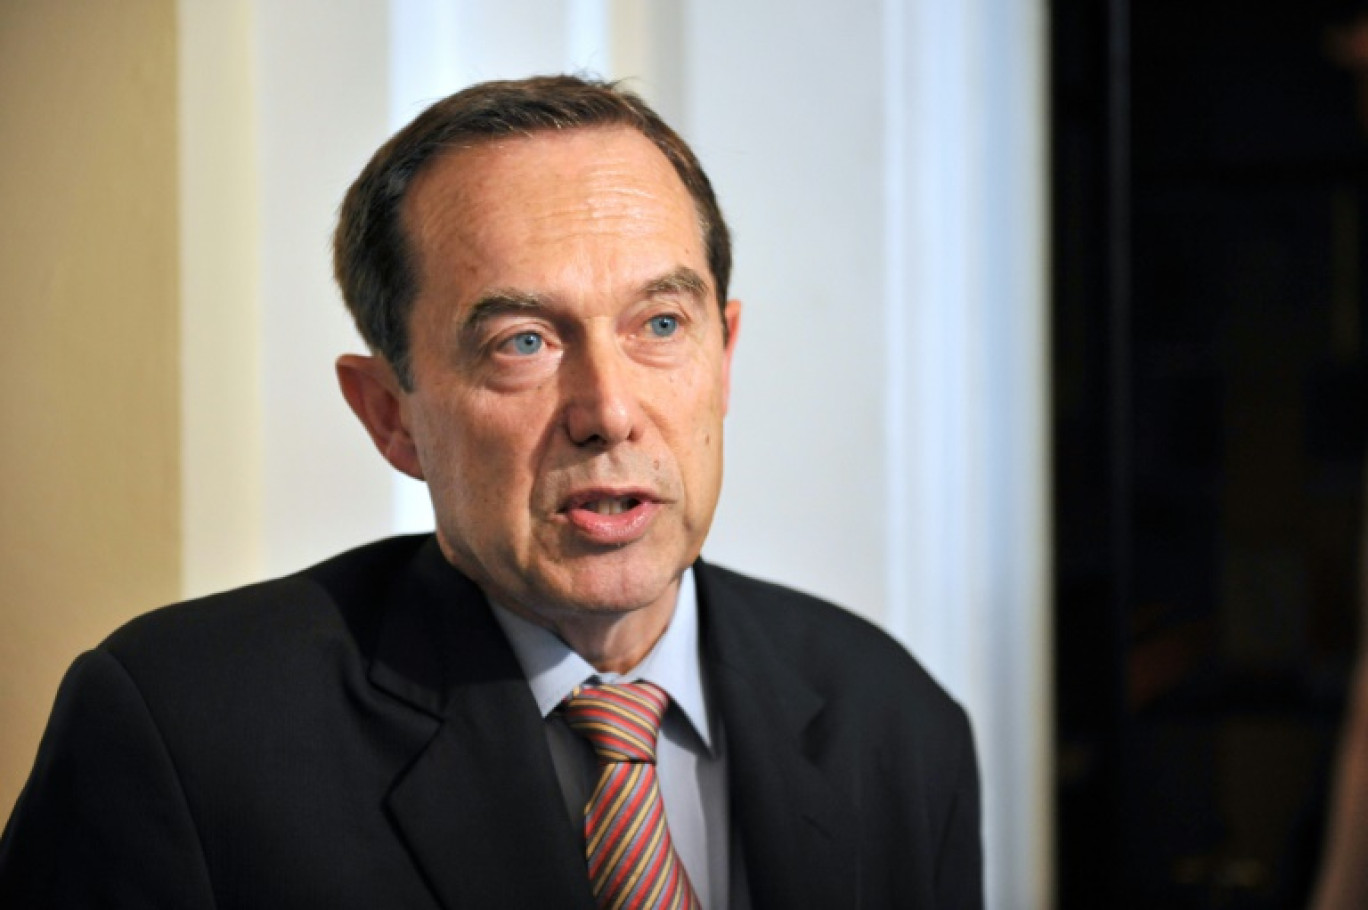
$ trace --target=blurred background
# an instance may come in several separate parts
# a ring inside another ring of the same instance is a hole
[[[1368,11],[1359,3],[1144,2],[1055,4],[1051,28],[1053,489],[1058,883],[1061,904],[1142,907],[1303,907],[1321,847],[1329,768],[1360,625],[1358,567],[1368,393],[1364,293],[1368,154]]]
[[[343,190],[382,140],[430,101],[476,80],[569,70],[627,79],[691,142],[713,179],[735,235],[735,294],[746,302],[727,435],[727,482],[706,556],[831,598],[889,628],[971,712],[980,749],[990,907],[1300,907],[1318,855],[1328,773],[1358,626],[1354,589],[1365,433],[1364,206],[1368,189],[1368,34],[1356,5],[1106,0],[356,0],[0,0],[0,555],[0,814],[18,797],[64,667],[129,617],[164,603],[290,571],[377,536],[431,528],[425,490],[386,469],[334,388],[332,360],[360,346],[329,276],[329,234]]]

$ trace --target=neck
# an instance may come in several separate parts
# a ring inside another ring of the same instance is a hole
[[[552,630],[571,648],[601,673],[624,673],[639,665],[659,640],[668,626],[670,617],[639,617],[635,614],[616,617],[606,623],[595,616],[584,622],[579,618],[570,618],[564,622],[551,624]]]

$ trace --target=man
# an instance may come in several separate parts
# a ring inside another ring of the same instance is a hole
[[[721,484],[723,425],[741,306],[727,298],[730,240],[708,181],[688,147],[638,99],[613,87],[559,76],[477,86],[437,103],[378,152],[346,196],[335,241],[338,282],[372,354],[338,360],[341,390],[386,460],[429,485],[438,523],[435,536],[378,542],[287,578],[143,616],[79,659],[63,685],[35,769],[0,845],[0,905],[218,907],[569,907],[670,905],[716,907],[972,907],[981,904],[978,788],[967,718],[898,645],[861,620],[809,597],[700,562]]]

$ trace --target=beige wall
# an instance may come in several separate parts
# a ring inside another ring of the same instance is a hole
[[[18,0],[0,3],[0,337],[0,677],[0,818],[6,817],[28,772],[61,674],[72,659],[133,614],[175,598],[180,586],[177,250],[176,46],[175,0],[100,2]]]

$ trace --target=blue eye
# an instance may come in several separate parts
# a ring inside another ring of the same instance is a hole
[[[537,353],[544,347],[544,341],[541,335],[535,332],[521,332],[510,338],[508,343],[515,354],[522,356],[529,356]]]
[[[652,318],[649,322],[650,328],[653,334],[658,337],[668,337],[674,334],[678,328],[678,318],[668,315],[660,315]]]

